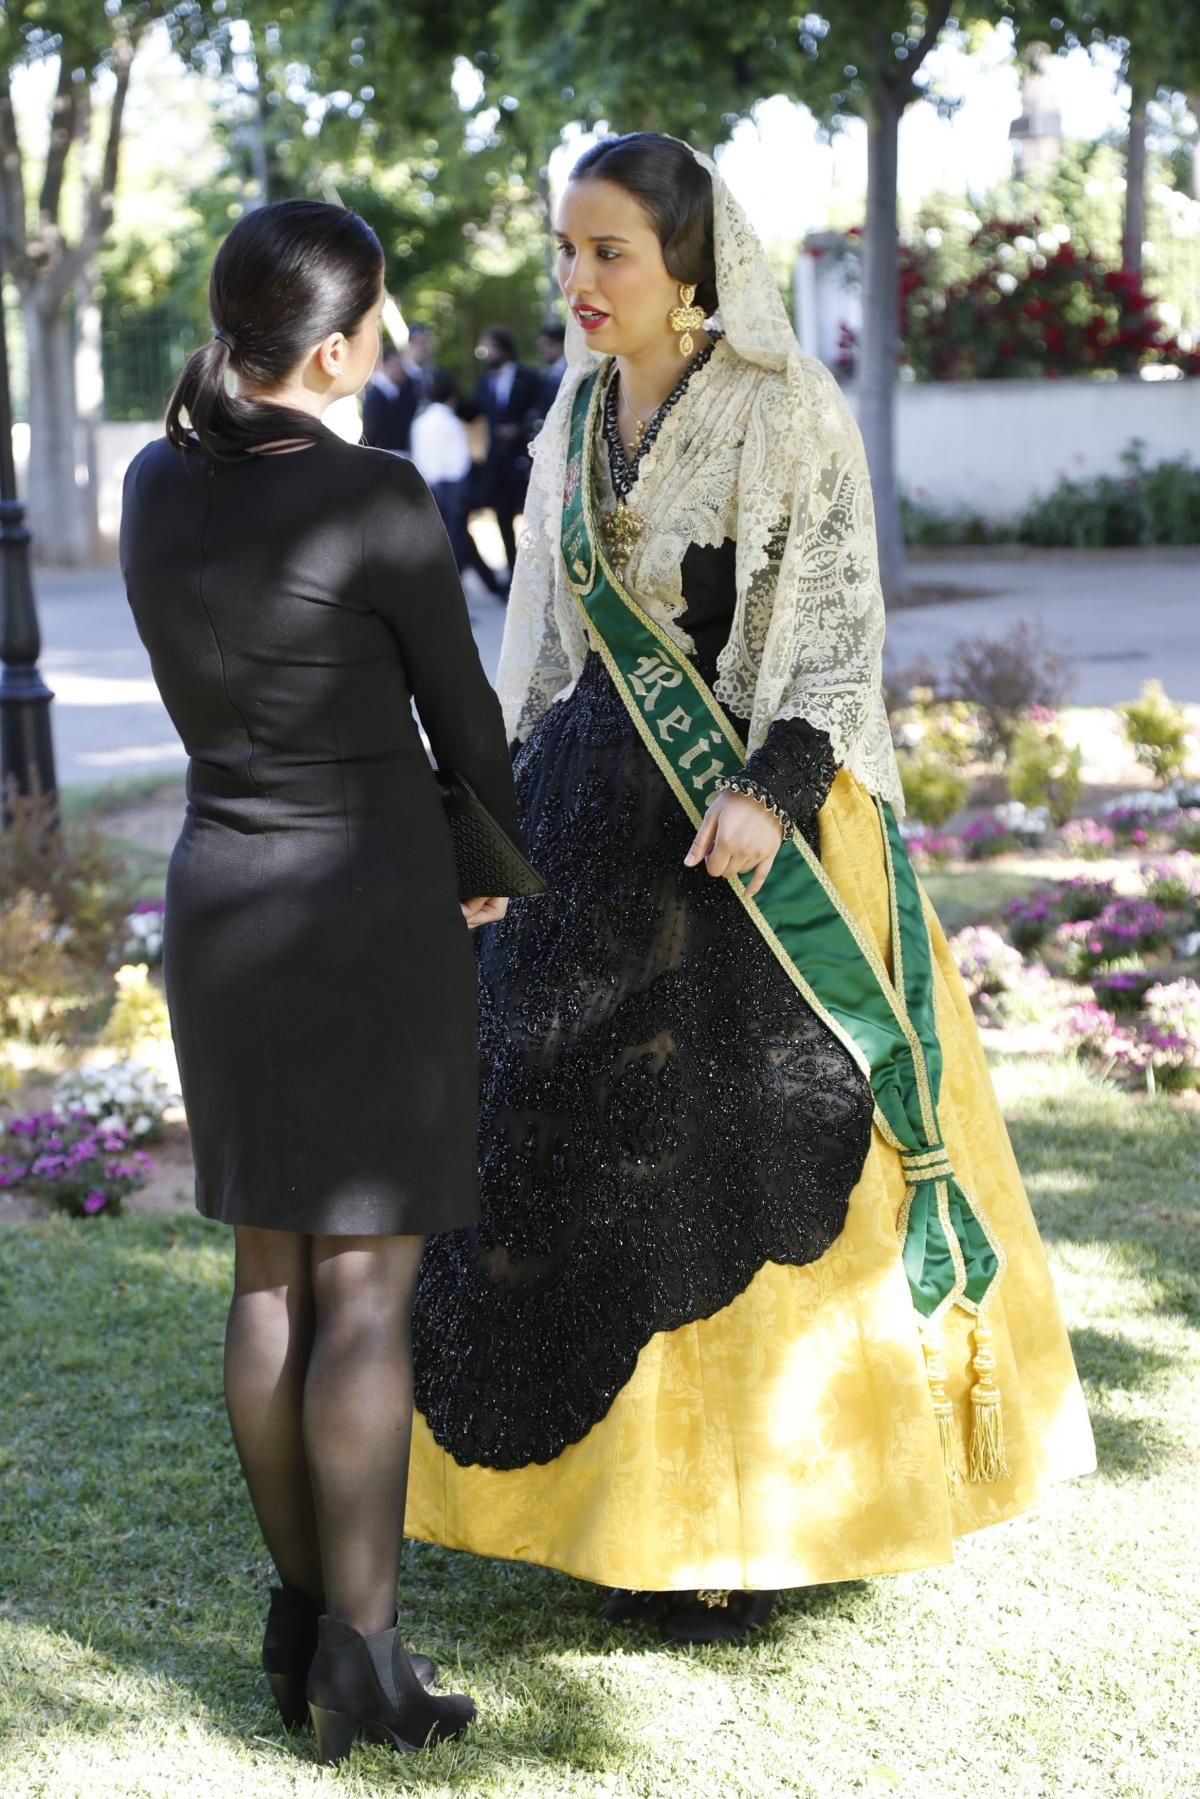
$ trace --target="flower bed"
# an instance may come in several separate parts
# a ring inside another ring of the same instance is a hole
[[[1200,854],[1174,845],[1170,834],[1179,820],[1191,831],[1191,808],[1172,811],[1129,812],[1112,831],[1131,847],[1138,847],[1135,833],[1150,834],[1146,819],[1171,853],[1141,861],[1134,872],[1140,893],[1119,893],[1114,880],[1084,874],[1042,886],[1006,905],[1002,933],[987,926],[973,926],[949,940],[963,979],[983,1020],[1007,1025],[1043,1022],[1061,1047],[1086,1058],[1111,1076],[1143,1083],[1152,1091],[1178,1091],[1200,1083]],[[1078,831],[1067,838],[1075,847],[1094,838]]]
[[[76,1218],[120,1214],[125,1197],[142,1185],[152,1162],[144,1152],[132,1148],[131,1137],[123,1125],[99,1124],[81,1108],[62,1113],[53,1110],[17,1117],[1,1128],[4,1150],[0,1152],[0,1191],[20,1185]]]

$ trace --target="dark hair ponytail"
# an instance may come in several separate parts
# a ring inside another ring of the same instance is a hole
[[[572,169],[571,180],[600,179],[612,182],[637,199],[652,222],[661,242],[665,267],[681,282],[696,286],[696,302],[708,315],[716,311],[719,303],[715,271],[712,186],[710,176],[682,142],[658,133],[638,132],[601,140],[584,154]]]
[[[258,208],[242,217],[222,243],[212,269],[208,296],[215,337],[190,356],[172,396],[166,416],[166,436],[178,449],[199,449],[214,459],[239,456],[268,441],[316,438],[323,430],[316,418],[302,411],[229,392],[227,372],[231,366],[250,389],[272,389],[286,379],[309,350],[335,331],[351,337],[378,299],[383,276],[383,252],[373,231],[356,213],[328,204],[298,199]]]

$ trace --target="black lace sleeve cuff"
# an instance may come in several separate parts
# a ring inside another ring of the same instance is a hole
[[[779,814],[785,815],[800,829],[813,821],[827,797],[838,770],[829,736],[802,719],[777,720],[770,726],[765,741],[749,758],[739,778],[763,791]]]

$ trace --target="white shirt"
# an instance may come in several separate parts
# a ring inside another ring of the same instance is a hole
[[[511,393],[517,367],[516,361],[508,361],[498,369],[492,371],[490,377],[497,402],[501,408],[507,405]]]
[[[467,433],[463,424],[449,404],[430,403],[414,418],[411,437],[411,456],[420,473],[430,485],[463,480],[468,474],[471,464]]]

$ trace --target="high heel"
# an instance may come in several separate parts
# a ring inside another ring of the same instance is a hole
[[[290,1587],[272,1588],[262,1647],[262,1663],[284,1727],[291,1732],[303,1725],[307,1716],[307,1676],[317,1644],[320,1617],[324,1608],[324,1601]]]
[[[320,1619],[324,1609],[324,1598],[316,1598],[291,1587],[272,1588],[262,1647],[262,1664],[283,1725],[289,1732],[301,1728],[308,1720],[307,1681],[317,1645]],[[428,1657],[415,1654],[410,1658],[418,1681],[428,1690],[436,1681],[436,1667]]]
[[[431,1695],[422,1687],[396,1628],[367,1638],[340,1620],[327,1616],[320,1619],[318,1644],[308,1678],[308,1702],[314,1728],[318,1761],[326,1765],[344,1761],[360,1731],[406,1754],[462,1734],[475,1716],[475,1704],[465,1695]]]

